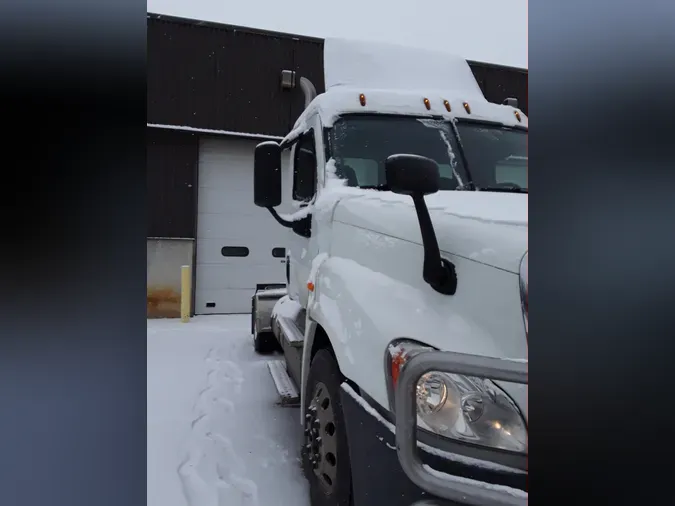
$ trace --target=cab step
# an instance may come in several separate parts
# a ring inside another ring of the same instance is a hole
[[[301,329],[297,322],[300,321],[284,316],[278,316],[277,321],[284,339],[289,346],[296,348],[302,348],[304,341],[304,329]],[[300,320],[303,324],[305,320]]]
[[[300,403],[300,395],[297,388],[288,374],[285,361],[283,360],[274,360],[267,362],[267,365],[280,398],[280,405],[286,407],[298,407]]]

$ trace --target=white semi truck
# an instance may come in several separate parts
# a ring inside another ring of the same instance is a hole
[[[263,142],[255,149],[254,204],[267,209],[288,232],[285,287],[261,285],[252,299],[252,330],[255,349],[260,353],[283,352],[283,358],[268,363],[283,404],[300,406],[300,429],[304,430],[303,462],[313,506],[408,506],[421,500],[436,504],[523,505],[527,503],[527,442],[528,254],[527,118],[512,100],[500,105],[486,102],[465,60],[448,55],[393,47],[325,41],[326,92],[317,96],[310,81],[298,79],[307,105],[292,131],[280,142]],[[296,207],[291,215],[276,212],[282,203]]]

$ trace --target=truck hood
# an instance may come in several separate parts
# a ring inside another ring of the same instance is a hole
[[[446,254],[465,258],[517,274],[521,259],[527,248],[528,220],[528,195],[491,192],[461,191],[442,191],[425,198],[441,250]],[[386,192],[369,191],[341,199],[335,208],[333,219],[339,222],[422,245],[420,228],[411,198]]]

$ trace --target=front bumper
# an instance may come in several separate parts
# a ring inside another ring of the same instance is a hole
[[[347,385],[343,384],[341,397],[344,415],[346,422],[352,472],[353,506],[370,506],[376,504],[386,504],[390,506],[413,506],[417,501],[432,500],[434,505],[445,506],[463,506],[473,503],[452,501],[430,494],[411,481],[401,466],[396,448],[395,427],[362,397]],[[465,486],[472,484],[509,495],[523,496],[527,489],[527,472],[491,462],[442,451],[423,445],[418,449],[422,463]]]

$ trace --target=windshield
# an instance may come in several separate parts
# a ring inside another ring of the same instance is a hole
[[[523,130],[479,123],[457,122],[457,131],[475,187],[487,189],[506,188],[517,187],[528,190],[527,171],[527,132]]]
[[[456,128],[447,120],[420,118],[410,116],[362,115],[343,116],[329,132],[329,156],[335,160],[337,175],[346,180],[349,186],[370,187],[384,185],[386,181],[384,163],[388,156],[401,153],[421,155],[435,160],[439,166],[441,177],[441,190],[469,189],[474,188],[495,191],[521,189],[527,192],[527,131],[473,122],[458,122]]]

